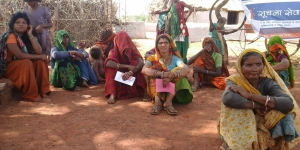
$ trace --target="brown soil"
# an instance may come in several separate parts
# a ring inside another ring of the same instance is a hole
[[[73,92],[65,91],[61,89],[51,87],[52,92],[50,96],[52,103],[34,103],[15,100],[9,105],[0,107],[0,150],[21,150],[25,149],[40,150],[48,149],[59,150],[83,149],[88,150],[99,149],[125,149],[136,150],[149,149],[200,150],[217,150],[221,144],[221,140],[216,129],[220,107],[222,91],[212,87],[205,87],[194,93],[194,97],[193,102],[188,105],[173,105],[180,113],[176,116],[171,116],[162,110],[160,114],[156,116],[150,115],[150,111],[152,106],[152,102],[144,102],[139,98],[118,101],[112,105],[107,104],[104,94],[104,83],[86,88],[82,91]],[[135,40],[142,54],[154,44],[154,40]],[[299,82],[296,82],[296,87],[290,90],[299,104],[300,94],[300,87]],[[192,43],[189,53],[189,57],[198,51],[202,43]],[[234,54],[230,62],[230,73],[234,72],[232,64],[235,60]],[[237,47],[233,44],[239,45],[237,42],[229,42],[229,47]],[[296,77],[300,76],[300,70],[295,70]],[[292,150],[300,149],[299,145]]]

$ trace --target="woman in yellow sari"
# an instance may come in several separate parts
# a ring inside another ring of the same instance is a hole
[[[288,150],[300,142],[300,138],[297,138],[300,130],[300,125],[299,108],[296,102],[284,83],[262,55],[261,52],[255,49],[248,49],[241,53],[237,62],[237,72],[226,79],[226,83],[227,85],[222,97],[221,112],[219,118],[218,130],[224,142],[220,149],[225,150],[229,149],[236,150],[264,150],[269,149]]]
[[[156,42],[155,49],[156,51],[155,55],[148,56],[144,66],[142,70],[142,73],[147,76],[148,81],[147,82],[147,92],[150,97],[155,99],[155,104],[151,112],[152,115],[157,115],[163,107],[167,112],[168,114],[173,115],[177,115],[177,112],[173,106],[171,102],[176,102],[184,104],[187,104],[191,102],[193,97],[191,88],[186,78],[185,77],[190,71],[188,67],[184,63],[176,47],[174,42],[168,34],[162,34],[157,37]],[[163,81],[163,87],[166,87],[169,82],[175,83],[175,95],[170,92],[156,92],[156,84],[155,80],[160,77]]]

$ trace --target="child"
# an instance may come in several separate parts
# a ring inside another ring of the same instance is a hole
[[[50,59],[51,41],[49,32],[49,28],[53,27],[52,26],[51,16],[47,8],[39,5],[39,2],[41,2],[41,0],[23,0],[29,5],[24,7],[24,11],[28,16],[30,20],[30,22],[34,29],[37,34],[37,37],[40,44],[42,48],[43,54],[47,55],[48,61],[48,63]]]
[[[96,47],[91,48],[90,53],[91,58],[92,56],[91,63],[92,67],[97,78],[99,82],[99,83],[104,82],[105,82],[104,71],[104,67],[103,69],[104,61],[103,63],[104,56],[103,51],[100,49],[101,48],[96,46]]]

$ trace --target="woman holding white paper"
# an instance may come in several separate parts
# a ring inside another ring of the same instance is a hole
[[[107,101],[110,104],[114,104],[116,99],[126,99],[139,97],[143,97],[145,93],[146,83],[144,76],[141,72],[141,70],[144,64],[143,58],[130,38],[126,32],[122,31],[118,32],[114,39],[114,48],[109,52],[108,57],[104,63],[105,69],[106,84],[105,85],[105,96],[109,98]],[[122,83],[118,82],[114,80],[116,75],[117,71],[123,72],[123,80],[128,80],[133,75],[136,79],[132,86]]]
[[[147,92],[150,97],[154,98],[155,102],[154,106],[151,111],[151,115],[158,115],[162,108],[167,111],[168,114],[173,115],[177,115],[177,112],[173,106],[171,102],[176,102],[184,104],[187,104],[191,102],[193,97],[191,87],[185,77],[190,71],[188,67],[184,63],[181,56],[178,51],[172,38],[167,34],[161,34],[156,38],[155,48],[156,54],[148,57],[142,71],[148,78],[147,84],[148,84],[147,88]],[[173,92],[157,92],[155,88],[161,85],[155,85],[155,79],[162,79],[162,85],[165,89],[170,82],[175,83],[175,89],[174,87],[175,94],[170,94]]]

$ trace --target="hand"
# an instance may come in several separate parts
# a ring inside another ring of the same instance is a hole
[[[32,36],[32,32],[33,28],[31,25],[28,25],[27,34],[28,36]]]
[[[258,109],[254,109],[255,112],[259,115],[265,115],[265,114],[264,110]]]
[[[168,78],[163,78],[163,86],[165,89],[170,81],[170,79]]]
[[[84,55],[82,53],[75,51],[70,51],[71,57],[76,58],[76,60],[79,59],[80,60],[84,58]]]
[[[127,65],[126,68],[129,70],[133,70],[137,67],[131,65]]]
[[[176,76],[171,72],[164,72],[164,77],[169,78],[171,80]]]
[[[205,69],[203,69],[198,66],[194,66],[193,68],[193,72],[198,73],[205,73]]]
[[[38,25],[35,29],[38,34],[41,34],[43,29],[43,26],[42,25]]]
[[[127,72],[125,72],[122,77],[123,80],[128,80],[129,78],[129,77],[133,75],[133,72],[131,71]]]
[[[41,54],[40,56],[39,54],[39,59],[43,60],[48,61],[48,59],[46,55],[45,54]]]
[[[229,89],[231,89],[233,92],[238,93],[242,96],[247,99],[249,99],[250,93],[249,93],[243,88],[237,85],[231,85],[230,84]]]

